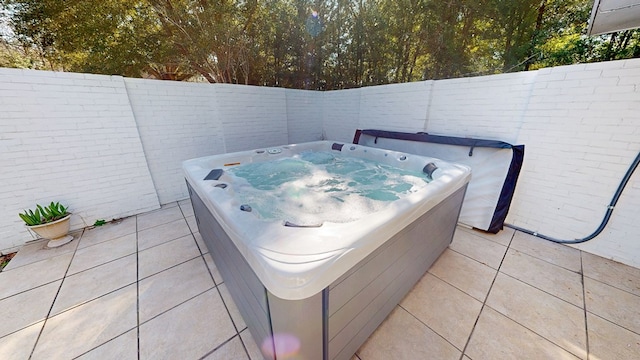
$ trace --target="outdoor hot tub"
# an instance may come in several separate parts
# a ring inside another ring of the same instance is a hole
[[[470,168],[432,158],[349,144],[322,141],[211,156],[185,161],[183,166],[199,231],[253,337],[266,358],[349,359],[428,269],[452,240],[465,191],[470,178]]]

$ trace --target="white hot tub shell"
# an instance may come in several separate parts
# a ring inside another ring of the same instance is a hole
[[[314,359],[349,359],[425,272],[451,242],[470,175],[469,167],[445,162],[438,159],[355,145],[323,141],[211,156],[185,161],[183,167],[200,233],[253,337],[267,359],[295,358]],[[342,223],[325,222],[320,227],[292,227],[283,225],[283,220],[263,220],[252,213],[240,210],[241,203],[234,195],[234,185],[223,170],[238,164],[269,161],[293,156],[305,151],[329,151],[337,155],[364,158],[407,170],[422,171],[428,163],[438,167],[431,175],[433,179],[427,186],[398,200],[390,202],[381,210],[354,221]],[[212,169],[218,172],[211,178]]]

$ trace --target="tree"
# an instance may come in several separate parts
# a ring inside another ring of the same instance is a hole
[[[66,1],[52,0],[0,0],[0,18],[9,21],[0,34],[0,66],[28,67],[175,80],[192,80],[312,89],[337,89],[391,83],[518,71],[582,62],[603,61],[640,56],[640,30],[632,30],[595,37],[586,37],[586,27],[592,4],[591,0],[203,0],[103,0],[99,2],[87,0]]]

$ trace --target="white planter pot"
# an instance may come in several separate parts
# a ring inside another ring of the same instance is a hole
[[[51,248],[60,246],[70,242],[73,238],[73,236],[68,235],[70,228],[70,221],[71,213],[65,217],[56,221],[49,223],[27,227],[36,233],[42,238],[50,240],[46,247]]]

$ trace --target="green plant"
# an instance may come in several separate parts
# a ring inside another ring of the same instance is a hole
[[[98,219],[98,221],[97,219],[93,225],[95,227],[97,227],[105,225],[107,223],[106,220],[102,219]]]
[[[30,209],[18,214],[23,221],[29,226],[33,226],[38,225],[49,223],[63,218],[69,215],[68,208],[62,205],[58,202],[51,202],[51,204],[47,206],[43,207],[37,203],[35,211]]]

